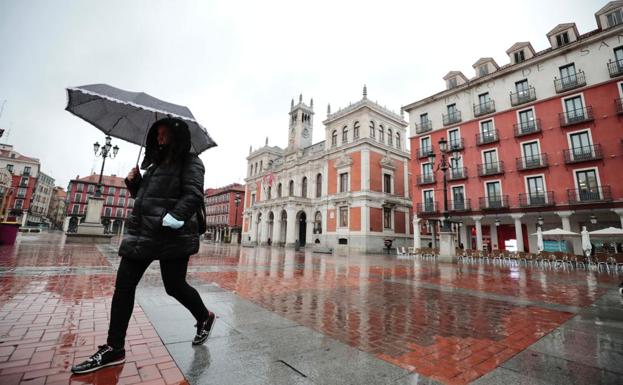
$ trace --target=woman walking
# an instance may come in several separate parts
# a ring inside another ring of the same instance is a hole
[[[215,321],[215,315],[207,309],[197,291],[186,282],[186,274],[190,255],[198,252],[200,228],[204,228],[203,197],[204,165],[197,155],[190,153],[191,144],[188,126],[181,119],[167,118],[155,122],[148,132],[145,149],[145,155],[141,167],[146,170],[143,177],[135,166],[124,181],[135,202],[132,213],[128,220],[128,234],[124,237],[119,250],[121,261],[118,269],[112,303],[107,343],[98,347],[98,351],[85,361],[72,367],[72,373],[89,373],[104,367],[125,363],[125,336],[134,305],[136,287],[145,271],[154,259],[158,259],[166,292],[177,300],[192,313],[197,322],[193,345],[203,344],[209,336]]]

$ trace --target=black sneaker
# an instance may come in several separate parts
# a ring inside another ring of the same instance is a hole
[[[125,362],[125,349],[115,349],[108,345],[98,346],[99,350],[85,361],[79,364],[72,366],[71,372],[77,374],[89,373],[105,367],[121,364]]]
[[[216,317],[214,313],[209,312],[207,320],[199,322],[195,325],[197,328],[197,332],[192,342],[193,345],[200,345],[204,343],[209,337],[213,329]]]

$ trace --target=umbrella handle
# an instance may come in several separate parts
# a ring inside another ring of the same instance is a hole
[[[143,146],[141,144],[140,148],[136,163],[136,164],[137,169],[139,164],[140,158],[140,157],[142,153]]]

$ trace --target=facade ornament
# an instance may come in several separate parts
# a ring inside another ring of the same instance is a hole
[[[313,98],[311,98],[310,101],[310,108],[313,109],[314,101],[313,103]]]
[[[352,158],[349,156],[344,152],[343,152],[336,162],[335,165],[336,168],[348,167],[352,165],[353,163]]]
[[[266,137],[265,142],[265,146],[268,146],[268,137]]]
[[[385,155],[381,160],[380,163],[381,167],[387,169],[391,170],[395,170],[394,162],[393,161],[389,155],[389,151],[387,151]]]
[[[249,151],[249,156],[252,152],[252,147],[250,144]]]
[[[331,113],[331,108],[330,103],[328,103],[327,108],[327,115],[328,117]]]
[[[294,106],[294,100],[292,97],[291,102],[291,110]]]
[[[364,83],[363,92],[363,99],[367,99],[367,87]]]
[[[302,103],[302,92],[299,96],[299,103]]]

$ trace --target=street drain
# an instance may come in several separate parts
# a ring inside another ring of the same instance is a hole
[[[301,376],[305,378],[307,378],[307,376],[303,373],[301,372],[291,365],[283,360],[278,360],[276,361],[282,363]]]

